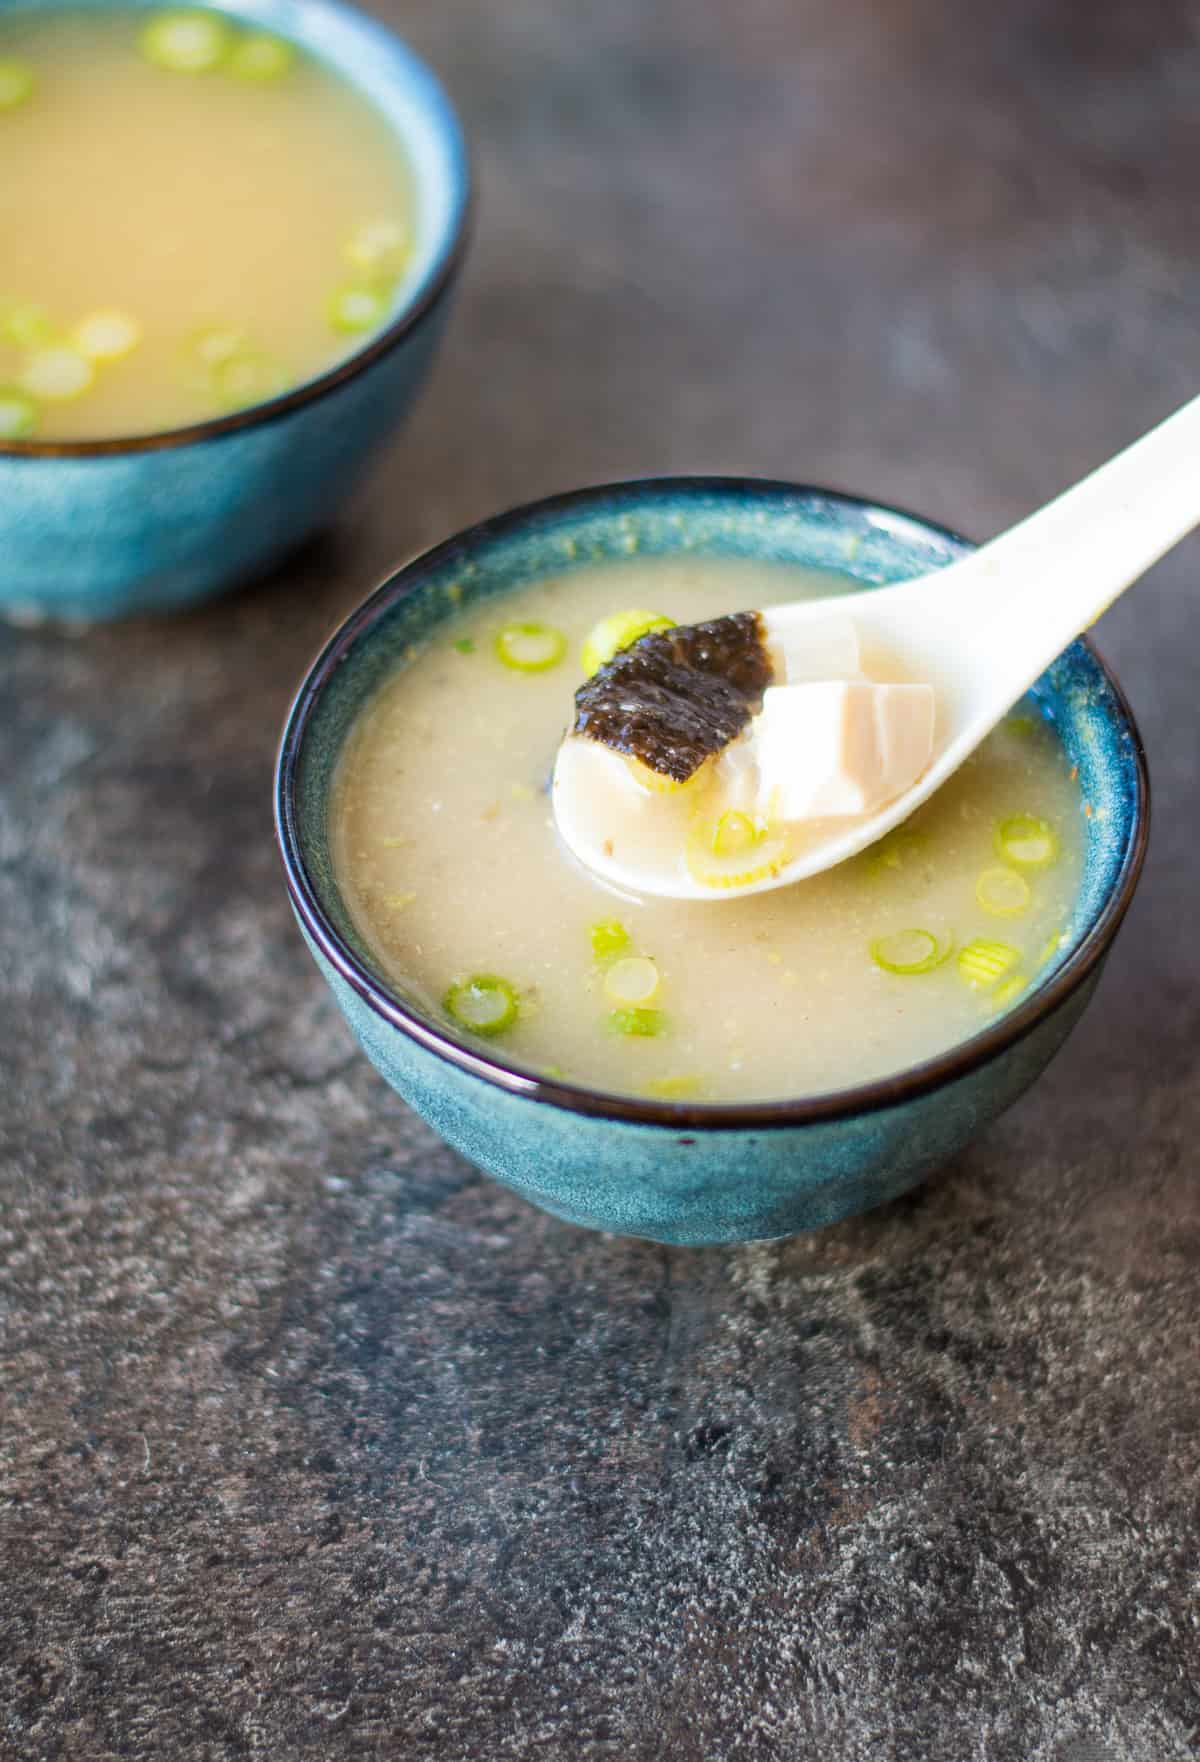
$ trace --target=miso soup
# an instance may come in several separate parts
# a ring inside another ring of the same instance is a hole
[[[257,403],[308,380],[358,348],[388,321],[402,292],[416,221],[413,186],[403,149],[385,119],[347,83],[289,42],[212,11],[24,10],[0,12],[0,442],[124,438],[183,426]]]
[[[586,640],[600,620],[636,606],[688,623],[837,589],[837,578],[787,567],[686,558],[582,569],[483,604],[440,629],[428,647],[384,684],[362,714],[341,760],[332,813],[337,878],[367,944],[394,988],[460,1037],[513,1062],[608,1091],[696,1101],[797,1097],[836,1090],[909,1067],[973,1035],[1017,1001],[1057,951],[1070,923],[1081,875],[1084,806],[1064,752],[1032,702],[1021,705],[952,780],[899,829],[858,857],[816,878],[770,893],[695,903],[630,897],[607,890],[563,851],[546,791],[558,744],[571,722]]]

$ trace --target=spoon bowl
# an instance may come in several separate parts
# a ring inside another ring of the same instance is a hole
[[[932,757],[913,785],[867,814],[798,822],[788,829],[785,857],[764,873],[715,888],[689,874],[684,854],[690,803],[672,792],[635,800],[618,756],[597,741],[574,734],[563,741],[555,767],[553,801],[558,830],[574,855],[605,882],[631,893],[692,900],[721,901],[792,885],[854,856],[897,827],[941,787],[1068,644],[1097,620],[1113,601],[1200,521],[1195,461],[1200,454],[1200,399],[1196,399],[1057,499],[981,549],[934,571],[848,601],[843,597],[798,602],[761,613],[769,647],[787,638],[801,650],[807,635],[819,646],[822,626],[844,625],[849,611],[864,656],[886,656],[889,677],[931,684],[936,705]]]

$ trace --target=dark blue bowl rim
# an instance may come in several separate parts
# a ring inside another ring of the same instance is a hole
[[[275,771],[275,829],[290,899],[303,927],[327,963],[382,1020],[450,1064],[511,1094],[581,1114],[667,1128],[700,1130],[785,1128],[846,1119],[903,1105],[965,1076],[1003,1054],[1066,1001],[1102,961],[1130,905],[1143,865],[1149,836],[1150,794],[1144,744],[1122,687],[1088,638],[1080,638],[1104,677],[1131,739],[1137,784],[1131,833],[1113,889],[1074,950],[1048,980],[1032,989],[1025,1001],[984,1030],[933,1058],[869,1083],[809,1097],[738,1103],[667,1102],[615,1094],[541,1076],[465,1045],[411,1009],[364,966],[326,916],[304,861],[296,803],[298,763],[310,717],[329,678],[390,608],[432,571],[540,518],[627,499],[639,501],[727,495],[771,501],[781,496],[819,499],[869,517],[906,521],[935,538],[973,549],[972,542],[952,529],[895,506],[813,485],[734,476],[666,476],[634,479],[563,492],[489,517],[413,558],[390,573],[331,636],[310,667],[286,718]]]
[[[0,459],[75,458],[121,456],[164,450],[211,440],[248,427],[268,424],[329,393],[363,372],[409,337],[433,312],[459,272],[474,224],[475,188],[471,150],[461,119],[442,81],[398,32],[347,0],[319,0],[377,32],[394,38],[428,78],[443,103],[462,165],[462,191],[447,237],[418,298],[406,304],[391,323],[358,350],[292,390],[217,417],[179,427],[132,436],[73,441],[0,441]],[[237,0],[209,0],[211,4],[237,18]]]

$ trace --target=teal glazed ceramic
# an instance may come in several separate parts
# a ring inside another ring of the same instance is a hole
[[[1035,707],[1056,726],[1092,807],[1078,907],[1059,953],[1018,1007],[944,1055],[891,1077],[838,1093],[747,1104],[678,1104],[611,1095],[540,1076],[469,1040],[404,997],[382,973],[352,922],[332,871],[328,815],[335,770],[348,730],[376,687],[460,607],[599,560],[678,553],[779,561],[848,571],[867,589],[939,567],[971,548],[964,539],[902,513],[815,489],[746,480],[675,479],[631,483],[560,496],[483,523],[404,567],[348,619],[313,665],[286,723],[277,776],[277,826],[290,896],[308,945],[365,1052],[392,1087],[466,1157],[548,1211],[575,1223],[675,1244],[704,1244],[776,1237],[822,1225],[892,1199],[944,1163],[1026,1089],[1061,1045],[1090,998],[1141,871],[1148,830],[1148,783],[1139,735],[1117,683],[1087,643],[1074,643],[1034,687]]]
[[[240,0],[219,10],[300,44],[358,88],[386,116],[409,154],[417,194],[418,244],[394,320],[355,355],[277,398],[210,421],[126,440],[75,442],[0,442],[0,615],[23,620],[45,617],[92,620],[185,607],[258,574],[326,523],[406,411],[431,361],[464,245],[470,194],[466,149],[449,101],[429,70],[392,34],[340,0]],[[90,6],[107,10],[109,0],[16,0],[23,9]],[[118,0],[146,8],[150,0]]]

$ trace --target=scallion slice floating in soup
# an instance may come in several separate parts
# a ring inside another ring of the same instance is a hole
[[[662,1012],[656,1009],[643,1007],[629,1007],[614,1010],[609,1014],[608,1024],[612,1032],[635,1038],[656,1037],[665,1031],[666,1022]]]
[[[0,441],[20,440],[31,434],[36,426],[37,410],[34,401],[20,389],[12,386],[0,386]]]
[[[259,403],[277,395],[285,388],[286,380],[281,367],[270,357],[258,351],[247,351],[233,355],[214,368],[212,378],[214,399],[222,409],[233,410]]]
[[[343,249],[344,258],[352,268],[371,278],[398,276],[403,267],[410,248],[410,233],[401,222],[388,218],[382,218],[361,223],[350,235]]]
[[[1045,942],[1039,951],[1035,965],[1039,967],[1046,965],[1050,962],[1067,940],[1066,932],[1058,929]]]
[[[965,945],[957,956],[958,971],[965,981],[976,989],[990,988],[1016,965],[1020,957],[1017,949],[1006,943],[979,938]]]
[[[201,326],[190,334],[185,343],[186,354],[205,369],[210,369],[252,349],[251,339],[245,329],[230,324],[214,323]]]
[[[445,994],[444,1008],[453,1021],[477,1034],[493,1036],[508,1028],[516,1019],[518,1012],[517,993],[508,981],[495,975],[477,974],[451,986]]]
[[[604,992],[613,1004],[620,1006],[646,1006],[652,1003],[661,988],[660,976],[655,962],[647,956],[631,956],[616,960],[607,970],[604,980]]]
[[[76,349],[66,345],[52,345],[38,350],[28,357],[19,376],[20,387],[31,397],[49,402],[65,402],[83,395],[91,386],[95,378],[93,364]]]
[[[928,973],[941,966],[951,953],[950,939],[940,939],[931,932],[918,928],[910,928],[877,939],[870,944],[870,952],[875,964],[888,973],[907,976]]]
[[[674,620],[664,614],[640,609],[630,609],[602,618],[590,631],[582,651],[583,670],[589,678],[621,650],[629,646],[644,635],[674,627]]]
[[[1054,831],[1046,821],[1027,815],[1016,815],[1001,821],[996,828],[994,843],[997,852],[1009,862],[1028,868],[1041,868],[1053,863],[1057,855],[1058,844]]]
[[[244,35],[235,42],[229,54],[228,71],[233,77],[252,83],[272,83],[285,77],[292,68],[295,58],[294,47],[284,39],[264,32],[252,32]]]
[[[502,663],[516,671],[527,672],[542,672],[558,664],[566,653],[567,641],[563,632],[555,627],[536,621],[520,621],[504,625],[495,638],[495,653]]]
[[[1004,1008],[1018,996],[1027,986],[1029,982],[1027,974],[1016,973],[1003,980],[989,996],[989,1002],[994,1009]]]
[[[105,309],[88,314],[75,326],[70,339],[80,354],[95,362],[114,361],[130,353],[140,340],[141,327],[138,321],[130,315],[117,309]]]
[[[1029,884],[1021,874],[1010,868],[996,867],[984,871],[978,878],[976,885],[976,898],[982,908],[995,915],[1009,917],[1021,915],[1029,908],[1032,896]]]
[[[0,338],[20,348],[31,348],[54,341],[54,327],[49,314],[41,305],[27,301],[0,301]]]
[[[666,1076],[653,1080],[646,1085],[646,1093],[656,1099],[669,1100],[686,1100],[696,1098],[702,1093],[704,1086],[703,1079],[695,1075]]]
[[[207,72],[219,67],[229,53],[232,33],[224,20],[215,13],[190,9],[173,9],[154,15],[139,34],[139,45],[143,56],[155,66],[170,72],[194,74]]]
[[[354,285],[340,288],[329,299],[326,305],[326,313],[330,326],[336,331],[349,334],[368,331],[378,327],[387,315],[389,300],[386,293],[374,287]]]
[[[35,82],[32,70],[24,61],[14,57],[0,57],[0,112],[12,110],[25,102],[33,93]]]
[[[603,920],[592,925],[589,932],[592,951],[597,961],[615,960],[629,948],[631,939],[627,930],[621,922],[616,920]]]

